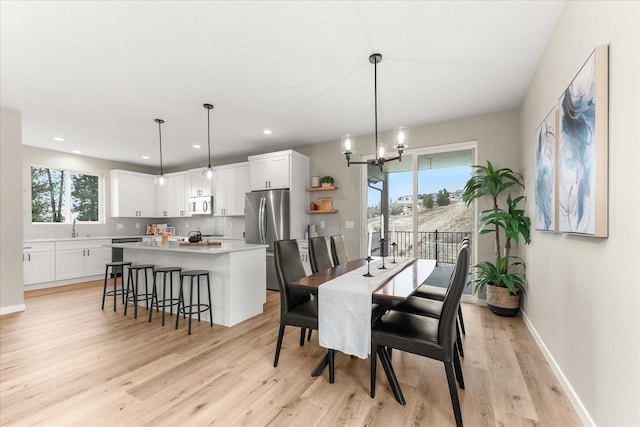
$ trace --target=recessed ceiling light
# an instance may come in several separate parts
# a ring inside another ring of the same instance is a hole
[[[144,155],[140,157],[142,158],[143,159],[147,160],[151,157]]]
[[[64,138],[60,137],[54,137],[53,140],[62,142],[63,140],[64,142]]]
[[[193,148],[196,149],[200,149],[201,147],[202,146],[195,144],[197,145],[193,145]]]
[[[269,129],[266,129],[262,132],[266,135],[271,135],[272,133],[273,132]]]
[[[72,153],[77,154],[81,154],[81,151],[77,150],[72,150]]]

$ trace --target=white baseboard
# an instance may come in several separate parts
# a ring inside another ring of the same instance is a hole
[[[24,304],[20,304],[18,305],[11,306],[5,307],[0,307],[0,315],[10,314],[12,313],[24,311],[26,310],[26,305]]]
[[[521,310],[522,317],[527,328],[533,337],[544,356],[568,397],[581,420],[586,427],[596,427],[596,425],[568,380],[555,360],[537,332],[535,328],[527,316],[525,312]]]
[[[62,286],[79,283],[104,279],[104,275],[99,275],[95,276],[90,276],[78,278],[61,280],[56,281],[52,282],[46,282],[28,285],[24,285],[24,291],[28,291],[55,287]]]

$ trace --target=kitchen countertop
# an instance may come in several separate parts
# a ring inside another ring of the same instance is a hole
[[[200,254],[222,254],[232,252],[252,250],[265,248],[269,245],[257,244],[248,244],[243,241],[229,240],[224,240],[220,239],[222,244],[220,247],[206,246],[180,246],[180,242],[170,242],[166,245],[154,244],[146,242],[108,244],[104,246],[133,250],[146,250],[168,252],[195,253]]]
[[[156,238],[160,240],[161,236],[147,235],[133,235],[127,236],[119,235],[115,236],[92,236],[88,237],[86,236],[73,238],[69,237],[65,238],[52,238],[30,239],[23,240],[23,243],[42,243],[47,242],[70,241],[91,240],[112,239],[135,238]],[[244,242],[244,238],[237,238],[226,236],[220,236],[204,237],[203,235],[203,239],[208,240],[219,240],[224,241],[231,240]],[[184,238],[184,242],[188,240],[188,236],[171,236],[175,239],[176,237],[180,238]]]

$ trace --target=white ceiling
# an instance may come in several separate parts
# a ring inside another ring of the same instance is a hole
[[[378,66],[379,130],[384,131],[399,125],[411,126],[519,107],[562,8],[560,1],[390,1],[285,1],[281,2],[133,1],[2,1],[1,6],[0,66],[1,106],[22,111],[24,145],[63,151],[81,150],[82,155],[154,166],[159,164],[157,118],[163,118],[163,158],[166,168],[207,162],[207,111],[201,104],[212,103],[211,134],[213,161],[337,139],[344,133],[373,134],[373,67],[367,59],[371,53],[380,52],[384,59]],[[274,130],[271,136],[263,135],[265,127]],[[63,136],[63,143],[52,140]]]

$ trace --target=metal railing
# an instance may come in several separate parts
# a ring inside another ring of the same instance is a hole
[[[417,257],[425,259],[436,259],[436,265],[455,265],[460,243],[464,237],[471,238],[471,231],[440,232],[436,230],[432,232],[417,232],[417,242],[413,243],[413,233],[410,231],[394,231],[385,233],[385,252],[389,255],[393,255],[393,248],[392,243],[396,242],[395,255],[399,257],[412,257],[415,245],[417,248]],[[380,232],[374,232],[372,235],[372,253],[376,255],[380,255]]]

